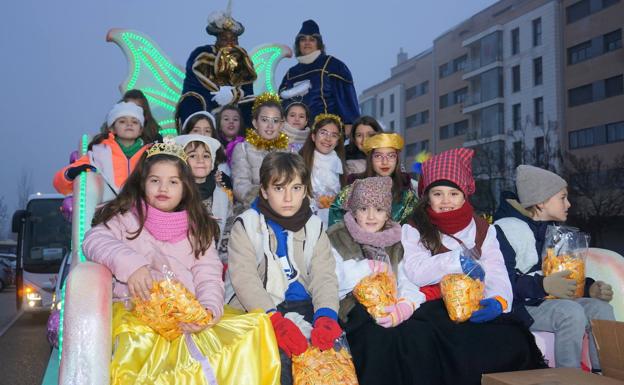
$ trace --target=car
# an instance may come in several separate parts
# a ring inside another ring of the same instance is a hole
[[[3,291],[6,287],[14,284],[15,282],[16,256],[13,254],[4,253],[0,253],[0,291]]]

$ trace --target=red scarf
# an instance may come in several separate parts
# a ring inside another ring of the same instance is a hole
[[[468,200],[466,200],[462,207],[452,211],[436,213],[428,206],[426,210],[429,218],[433,225],[435,225],[441,233],[452,235],[467,227],[474,216],[474,210]]]

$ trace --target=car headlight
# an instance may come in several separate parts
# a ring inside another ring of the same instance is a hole
[[[32,288],[30,287],[26,287],[25,291],[26,293],[26,299],[29,301],[41,301],[42,298],[40,294]]]

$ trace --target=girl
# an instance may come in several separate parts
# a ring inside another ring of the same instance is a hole
[[[240,134],[241,131],[242,113],[238,106],[230,103],[222,108],[218,115],[217,134],[217,139],[221,142],[226,154],[227,164],[231,166],[232,153],[237,143],[244,141],[244,137]]]
[[[274,94],[266,93],[257,97],[252,110],[252,123],[255,128],[247,130],[245,141],[237,144],[233,150],[231,164],[232,172],[234,197],[241,204],[240,208],[247,208],[257,196],[260,186],[259,170],[263,159],[270,152],[287,150],[288,138],[281,130],[283,125],[284,115],[278,96]]]
[[[384,132],[378,122],[372,116],[360,116],[354,123],[350,135],[350,139],[349,143],[346,147],[346,160],[347,174],[358,174],[363,173],[366,169],[366,155],[363,150],[363,144],[366,139],[378,133]]]
[[[192,134],[197,134],[215,138],[217,134],[215,127],[215,119],[213,115],[208,112],[204,111],[199,111],[190,115],[184,122],[181,129],[181,135]]]
[[[90,170],[99,172],[106,184],[102,200],[107,201],[117,195],[119,191],[145,151],[149,146],[145,144],[143,135],[144,115],[142,109],[132,102],[121,102],[113,106],[107,117],[108,133],[97,135],[89,145],[88,153],[71,164],[61,169],[55,174],[53,182],[54,186],[59,193],[67,195],[72,192],[73,181],[81,172]]]
[[[144,116],[144,139],[146,143],[152,143],[157,137],[161,128],[153,116],[148,100],[142,91],[138,89],[129,89],[123,96],[122,101],[135,103],[137,105],[142,108]]]
[[[215,168],[213,161],[216,157],[221,145],[219,141],[213,138],[207,136],[195,134],[182,135],[175,138],[176,143],[183,147],[188,157],[187,162],[191,169],[194,178],[200,193],[200,197],[209,214],[216,220],[219,226],[220,233],[223,237],[227,219],[232,216],[231,181],[228,176]],[[226,262],[227,252],[221,256],[222,261]],[[224,238],[220,236],[218,244],[220,245]]]
[[[327,226],[329,206],[342,187],[345,183],[344,171],[344,151],[342,123],[338,116],[330,114],[319,114],[315,119],[313,130],[300,152],[308,169],[311,170],[312,194],[315,199],[313,204],[315,212],[323,219],[323,223]]]
[[[331,349],[342,331],[337,322],[338,300],[338,290],[334,259],[331,254],[329,242],[320,219],[311,212],[309,200],[310,175],[300,155],[291,153],[273,152],[264,157],[260,170],[260,192],[250,208],[237,218],[232,230],[229,246],[229,266],[226,281],[226,297],[232,305],[246,310],[261,309],[269,314],[281,352],[282,366],[281,385],[291,384],[291,354],[299,355],[307,349],[308,343],[298,326],[283,315],[289,312],[299,313],[307,321],[314,324],[311,336],[312,345],[322,350]]]
[[[355,181],[345,204],[348,210],[343,221],[336,224],[327,231],[336,261],[336,272],[339,281],[340,305],[340,319],[346,332],[360,384],[411,384],[417,382],[423,384],[439,383],[439,376],[434,335],[426,323],[410,320],[412,313],[426,299],[418,287],[410,283],[403,271],[403,248],[401,244],[401,226],[390,218],[392,199],[392,180],[388,177],[372,177]],[[353,296],[352,291],[362,278],[381,271],[398,274],[398,303],[387,308],[388,315],[374,319]]]
[[[482,373],[531,369],[544,366],[541,353],[535,344],[534,338],[526,327],[510,320],[508,314],[513,300],[512,289],[494,228],[483,219],[474,215],[473,209],[467,198],[475,192],[475,183],[472,175],[471,162],[474,153],[472,149],[461,148],[447,151],[433,157],[422,164],[422,178],[419,184],[420,201],[414,213],[413,221],[402,227],[402,243],[405,251],[404,260],[405,274],[412,283],[421,287],[428,301],[414,312],[415,318],[429,323],[438,337],[441,359],[440,363],[445,383],[480,384]],[[440,297],[439,282],[446,274],[463,273],[484,282],[485,288],[480,310],[474,312],[469,321],[458,324],[451,321]]]
[[[113,296],[117,301],[131,297],[147,299],[154,280],[161,280],[165,271],[173,272],[176,279],[190,291],[213,317],[213,321],[207,326],[185,323],[179,325],[186,335],[169,341],[144,324],[120,302],[113,303],[113,338],[115,346],[111,367],[111,384],[144,383],[196,384],[208,382],[212,375],[219,384],[240,384],[244,378],[260,383],[262,379],[272,384],[277,384],[279,367],[276,349],[263,341],[262,351],[269,356],[260,358],[255,352],[263,338],[271,338],[269,319],[262,312],[237,316],[223,312],[224,288],[222,278],[222,265],[217,258],[214,243],[219,227],[203,208],[182,148],[173,144],[155,144],[131,176],[117,198],[99,209],[94,216],[92,229],[85,235],[83,250],[88,259],[109,267],[115,278]],[[243,371],[240,366],[242,362],[247,366]],[[239,377],[231,373],[242,373]]]
[[[292,102],[286,109],[286,121],[283,127],[283,132],[289,137],[289,150],[292,152],[298,152],[303,146],[310,133],[310,128],[308,127],[309,111],[308,107],[303,102]]]
[[[357,179],[375,176],[390,176],[393,181],[393,189],[392,219],[401,224],[406,223],[410,217],[417,202],[417,197],[412,188],[412,180],[409,175],[400,171],[400,153],[404,144],[403,138],[399,135],[394,133],[380,133],[365,139],[362,148],[367,155],[365,172],[361,174],[353,174],[348,176],[348,184]],[[344,214],[343,203],[351,186],[346,186],[340,193],[331,205],[329,215],[329,226],[341,220]]]

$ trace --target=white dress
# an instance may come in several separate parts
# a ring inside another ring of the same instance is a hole
[[[311,175],[311,179],[314,199],[311,205],[313,210],[323,221],[326,228],[328,223],[329,208],[319,208],[319,198],[322,196],[335,196],[341,191],[340,177],[343,173],[342,163],[335,150],[328,154],[323,154],[316,150],[314,151],[314,161]]]

